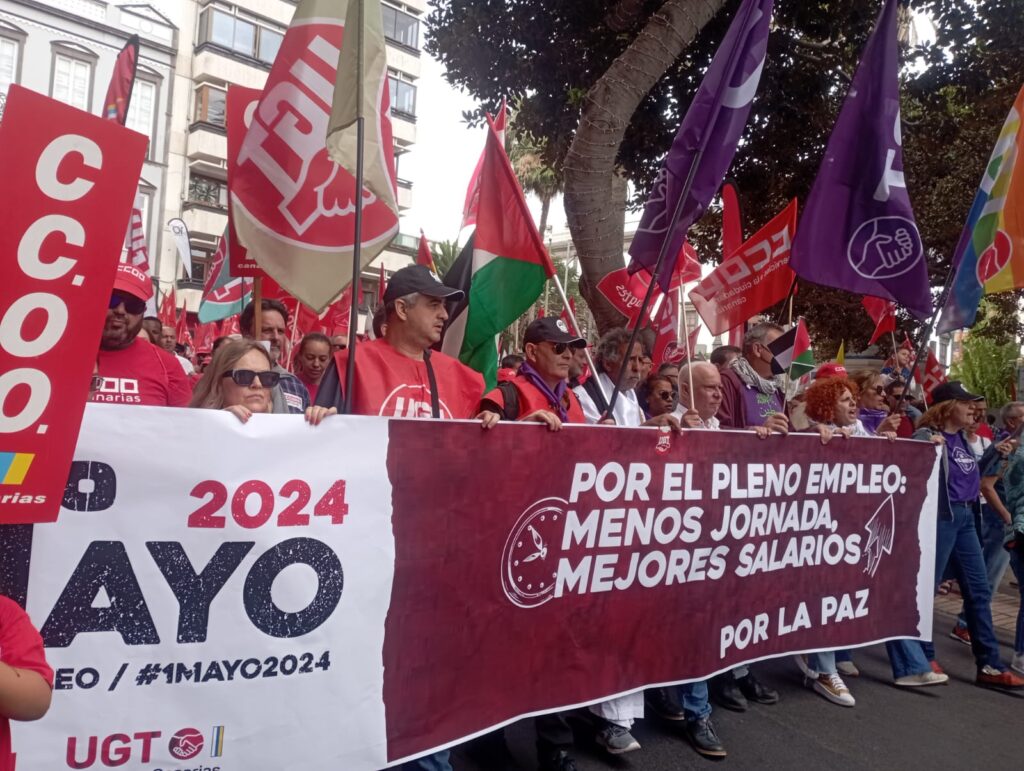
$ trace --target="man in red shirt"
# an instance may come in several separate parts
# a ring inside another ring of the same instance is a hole
[[[53,683],[53,673],[46,661],[41,637],[22,608],[11,599],[0,595],[0,771],[9,771],[14,768],[9,720],[35,720],[41,718],[49,708]]]
[[[430,348],[439,341],[448,316],[445,299],[458,299],[463,293],[439,282],[425,266],[413,265],[397,271],[391,278],[384,296],[386,318],[383,337],[359,344],[356,353],[350,414],[392,417],[458,419],[479,418],[486,429],[492,426],[501,418],[497,413],[477,410],[484,388],[483,376],[453,358]],[[334,366],[328,367],[320,383],[316,405],[343,409],[342,390],[350,351],[346,349],[334,354]]]
[[[187,376],[175,356],[139,336],[147,301],[153,294],[152,283],[145,273],[130,264],[119,264],[117,270],[97,358],[98,372],[104,381],[93,397],[93,401],[111,403],[140,405],[186,407],[190,401],[191,391]]]
[[[551,430],[559,430],[563,422],[584,424],[586,420],[578,398],[568,387],[567,382],[574,351],[586,347],[585,339],[569,333],[563,320],[553,317],[541,317],[528,326],[524,338],[525,358],[515,375],[487,394],[481,404],[481,408],[501,414],[504,420],[531,420],[546,423]]]

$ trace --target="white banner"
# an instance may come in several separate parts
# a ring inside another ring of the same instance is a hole
[[[19,771],[101,767],[243,771],[276,768],[348,770],[386,766],[382,649],[394,558],[385,462],[387,421],[335,418],[314,429],[297,417],[256,416],[245,426],[229,413],[132,407],[128,421],[123,406],[89,405],[72,473],[80,493],[55,524],[34,527],[27,610],[50,644],[46,653],[56,675],[54,704],[43,722],[13,724]],[[360,448],[340,461],[325,453],[309,463],[314,434],[319,447],[349,445]]]

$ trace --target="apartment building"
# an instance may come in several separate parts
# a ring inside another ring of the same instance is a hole
[[[169,178],[168,152],[172,130],[172,105],[180,33],[175,23],[154,5],[143,3],[112,3],[99,0],[0,0],[0,102],[5,101],[9,84],[16,83],[94,114],[100,114],[117,55],[132,34],[137,34],[141,42],[137,77],[126,125],[150,138],[147,155],[140,179],[138,199],[151,252],[160,253],[166,245],[173,251],[164,223],[179,215],[181,203],[178,190]]]
[[[296,5],[288,0],[180,0],[185,7],[181,24],[181,45],[178,55],[173,113],[184,118],[175,122],[170,138],[169,187],[180,192],[181,216],[189,227],[192,243],[193,279],[185,279],[171,247],[165,248],[160,268],[161,281],[175,281],[191,312],[197,309],[206,268],[226,224],[227,189],[226,180],[227,139],[224,126],[227,87],[232,84],[262,89]],[[401,211],[411,206],[412,183],[402,178],[402,156],[410,152],[416,141],[416,82],[420,74],[421,17],[427,8],[425,0],[382,4],[383,25],[387,42],[392,118],[399,183],[398,200]],[[392,271],[409,263],[418,243],[415,237],[400,235],[382,257],[387,271]],[[379,262],[363,276],[363,294],[366,304],[375,302],[379,277]]]

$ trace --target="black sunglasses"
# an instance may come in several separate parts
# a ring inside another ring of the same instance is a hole
[[[141,315],[146,310],[146,302],[133,296],[120,294],[112,294],[109,301],[108,309],[112,310],[123,304],[126,312],[132,315]]]
[[[264,371],[258,372],[247,369],[236,369],[225,372],[223,377],[230,377],[238,386],[247,387],[253,384],[258,377],[260,388],[273,388],[279,383],[280,377],[279,373],[271,371]]]
[[[672,400],[676,397],[676,393],[673,391],[665,391],[663,390],[656,392],[656,395],[663,400],[668,401]]]

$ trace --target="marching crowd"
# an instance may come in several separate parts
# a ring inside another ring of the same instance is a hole
[[[935,559],[937,583],[955,579],[963,596],[963,611],[951,634],[971,647],[977,666],[977,685],[1002,690],[1024,690],[1024,609],[1018,616],[1013,658],[1005,662],[993,629],[991,598],[1009,566],[1024,587],[1024,451],[1016,440],[1024,419],[1024,402],[1004,405],[995,432],[988,422],[986,403],[953,380],[934,389],[930,405],[915,403],[909,391],[910,352],[898,352],[892,367],[848,373],[840,364],[823,365],[806,391],[787,401],[783,380],[773,374],[771,344],[784,330],[764,322],[749,328],[742,348],[719,347],[705,360],[678,366],[666,363],[653,372],[647,351],[624,328],[610,331],[594,346],[591,360],[585,341],[552,317],[536,319],[525,331],[523,355],[504,358],[497,387],[485,394],[483,376],[435,349],[447,319],[446,303],[462,293],[440,283],[426,268],[412,265],[393,274],[374,324],[376,337],[359,345],[351,394],[344,394],[348,356],[345,338],[309,333],[297,347],[290,371],[284,367],[289,313],[280,302],[263,299],[258,317],[252,304],[241,314],[241,339],[217,339],[212,352],[198,355],[194,364],[174,353],[174,332],[144,312],[153,290],[149,277],[128,265],[120,265],[112,293],[92,384],[93,401],[227,410],[244,423],[255,413],[303,414],[313,426],[346,408],[353,414],[448,419],[476,419],[485,430],[503,420],[536,421],[557,432],[566,423],[609,423],[625,427],[659,426],[665,429],[750,430],[762,439],[799,430],[813,432],[825,443],[850,437],[915,438],[943,446]],[[740,667],[710,680],[620,697],[591,707],[597,743],[613,756],[641,749],[630,729],[647,709],[668,720],[679,721],[697,752],[710,758],[727,754],[711,720],[711,699],[731,710],[778,703],[780,694],[760,682],[749,667]],[[35,719],[46,711],[52,679],[38,635],[15,603],[0,597],[0,768],[10,751],[7,719]],[[831,704],[852,708],[856,701],[846,681],[860,674],[850,651],[821,651],[794,661],[806,683]],[[936,686],[948,682],[931,643],[900,639],[886,644],[895,686],[905,688]],[[574,769],[573,734],[563,714],[535,718],[539,764],[541,769]],[[410,768],[451,769],[448,751],[407,763]],[[609,405],[617,382],[622,392]]]

